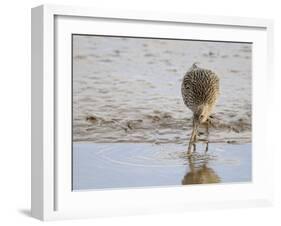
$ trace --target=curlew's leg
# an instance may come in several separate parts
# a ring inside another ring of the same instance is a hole
[[[191,146],[192,152],[191,150],[192,153],[196,152],[196,141],[193,141],[191,145]]]
[[[196,140],[197,130],[198,125],[197,127],[195,124],[193,119],[193,128],[189,143],[188,148],[188,154],[191,154],[192,152],[192,145],[194,148],[194,152],[196,149],[195,144]]]
[[[198,135],[196,130],[194,137],[193,144],[193,152],[196,152],[196,148],[197,136]]]
[[[209,118],[206,125],[206,137],[207,135],[206,140],[206,144],[205,153],[209,152],[208,151],[209,141]]]
[[[188,150],[188,154],[191,154],[192,152],[192,147],[194,144],[194,138],[195,132],[194,127],[189,141]]]
[[[208,151],[209,141],[207,141],[206,144],[205,153],[209,152]]]

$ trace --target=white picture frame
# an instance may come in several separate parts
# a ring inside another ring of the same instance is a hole
[[[271,127],[266,123],[267,117],[267,111],[272,103],[268,100],[271,94],[273,59],[273,24],[272,20],[247,18],[156,13],[150,12],[113,11],[78,7],[50,5],[44,5],[32,9],[32,187],[31,213],[33,217],[44,220],[122,215],[193,210],[200,209],[238,207],[247,207],[271,205],[273,201],[273,179],[269,176],[273,166],[273,151],[269,145],[269,140],[266,135]],[[189,39],[205,39],[209,35],[208,40],[248,41],[254,43],[253,85],[253,182],[245,184],[234,184],[200,185],[185,187],[169,187],[145,188],[82,192],[72,192],[70,187],[71,163],[69,137],[70,129],[69,118],[64,116],[59,109],[70,109],[71,105],[67,100],[71,86],[69,78],[71,71],[69,64],[71,49],[68,44],[70,33],[95,33],[116,35],[173,37],[186,38],[186,33],[179,34],[177,26],[189,26],[190,30]],[[161,27],[161,29],[149,29],[149,25],[154,28]],[[62,92],[62,82],[64,87]]]

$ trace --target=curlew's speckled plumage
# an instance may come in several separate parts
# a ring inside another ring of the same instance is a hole
[[[192,145],[195,147],[197,132],[199,125],[206,122],[211,114],[219,96],[219,78],[213,71],[206,69],[201,68],[194,64],[193,64],[190,70],[184,76],[181,89],[182,93],[183,100],[185,104],[193,113],[193,129],[189,143],[188,149],[188,153],[191,153],[191,149]],[[207,148],[208,146],[208,140],[207,142]]]

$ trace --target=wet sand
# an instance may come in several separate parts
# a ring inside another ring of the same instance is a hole
[[[185,145],[165,144],[158,145],[146,143],[135,144],[130,143],[102,144],[95,144],[75,143],[73,147],[73,190],[84,190],[114,188],[145,187],[148,186],[174,186],[196,184],[221,183],[236,182],[251,182],[251,144],[236,145],[224,144],[210,144],[208,154],[203,154],[204,145],[197,145],[197,152],[192,157],[188,157],[186,153],[186,149]]]
[[[199,66],[210,69],[216,72],[220,79],[221,95],[214,112],[216,127],[211,128],[209,141],[220,143],[251,143],[251,68],[252,48],[251,44],[214,42],[129,38],[86,36],[77,36],[73,36],[73,136],[74,142],[115,143],[134,143],[177,143],[184,144],[191,131],[191,113],[183,103],[181,93],[181,84],[183,76],[194,62],[199,62]]]

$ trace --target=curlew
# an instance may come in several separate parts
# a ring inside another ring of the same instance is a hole
[[[198,129],[201,124],[206,124],[206,130],[208,135],[209,118],[218,99],[219,95],[219,77],[215,73],[210,70],[201,68],[194,63],[189,71],[184,76],[181,89],[182,93],[183,100],[185,104],[193,113],[193,120],[192,131],[188,147],[188,154],[192,154],[192,146],[194,152],[196,147],[195,144],[197,141]],[[205,153],[208,149],[208,140],[200,140],[206,142],[206,148]]]

